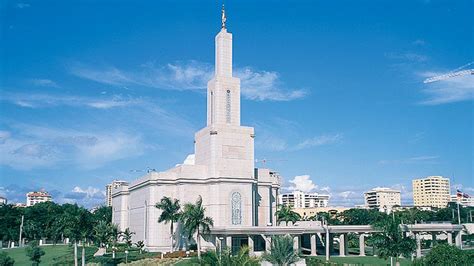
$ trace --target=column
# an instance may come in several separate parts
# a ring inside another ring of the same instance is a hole
[[[299,246],[300,248],[299,244],[300,245],[299,237],[297,234],[295,237],[294,235],[293,242],[293,249],[295,253],[299,253]]]
[[[266,252],[271,253],[271,246],[272,240],[271,236],[267,236],[263,239],[265,239],[265,246]]]
[[[447,232],[447,243],[450,245],[454,244],[453,243],[452,232]]]
[[[218,237],[220,236],[216,236],[215,238],[216,244],[216,251],[219,252],[224,249],[222,246],[222,242],[220,238]]]
[[[326,233],[326,237],[325,235],[326,240],[325,249],[326,257],[326,261],[329,261],[330,255],[330,234],[327,230]]]
[[[347,235],[344,233],[342,233],[339,237],[339,255],[342,256],[346,256],[347,254]]]
[[[232,250],[232,237],[230,236],[226,236],[226,248],[227,248],[231,250]]]
[[[250,235],[249,234],[248,239],[249,255],[252,256],[254,255],[254,241],[252,236]]]
[[[416,241],[416,246],[417,244],[416,251],[416,257],[419,258],[421,257],[421,238],[420,233],[416,233],[415,235]]]
[[[317,235],[315,234],[311,234],[310,237],[311,252],[311,256],[316,256],[317,254]]]
[[[462,248],[462,244],[461,231],[458,231],[455,236],[455,245],[460,248]]]
[[[432,239],[431,243],[431,247],[434,247],[435,246],[437,241],[436,236],[437,238],[437,232],[431,232],[431,237]]]
[[[360,252],[359,256],[365,256],[365,236],[362,232],[362,234],[359,234],[359,248]]]

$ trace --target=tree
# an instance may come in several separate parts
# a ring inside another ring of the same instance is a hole
[[[99,221],[104,221],[107,223],[111,223],[112,221],[112,207],[108,206],[102,206],[98,208],[93,212],[93,218],[96,223],[101,222]]]
[[[202,198],[203,197],[199,196],[195,204],[189,203],[185,204],[183,212],[180,218],[183,224],[184,232],[190,240],[196,232],[196,237],[198,257],[199,261],[201,258],[201,235],[206,235],[210,233],[210,229],[213,225],[213,218],[205,216],[205,209],[202,205]]]
[[[126,227],[125,231],[119,233],[120,237],[126,244],[128,249],[132,246],[132,236],[136,233],[129,230],[131,229],[127,228]]]
[[[173,252],[173,237],[174,233],[173,230],[173,226],[175,222],[179,221],[180,216],[181,214],[180,209],[180,205],[179,200],[176,199],[172,199],[168,197],[163,197],[159,203],[156,203],[155,207],[161,210],[162,211],[158,220],[159,223],[164,222],[165,224],[169,222],[170,223],[170,227],[171,245],[170,251]]]
[[[390,257],[395,257],[398,265],[398,260],[399,256],[409,257],[415,251],[416,247],[416,242],[414,238],[408,237],[403,236],[400,226],[400,222],[395,219],[384,219],[373,224],[374,228],[378,229],[382,232],[374,233],[372,237],[372,241],[374,245],[378,250],[379,256],[386,259]]]
[[[36,240],[32,240],[26,250],[26,253],[32,262],[32,265],[39,265],[40,261],[41,263],[41,257],[46,253],[38,246],[38,242]]]
[[[291,206],[287,205],[281,205],[279,209],[279,210],[276,211],[277,220],[278,222],[285,221],[287,226],[288,224],[289,220],[290,221],[293,223],[294,223],[299,220],[301,220],[301,216],[297,213],[292,210]]]
[[[15,262],[15,260],[9,256],[6,252],[1,251],[0,254],[0,265],[3,266],[13,266]]]
[[[94,236],[95,240],[99,245],[99,247],[103,247],[108,243],[110,242],[112,235],[112,231],[113,229],[110,224],[105,221],[99,221],[97,225],[94,228]]]
[[[423,261],[425,265],[448,265],[446,266],[455,265],[474,265],[474,255],[469,255],[468,251],[464,251],[454,246],[443,243],[435,246],[431,250],[424,258]]]
[[[291,236],[287,235],[285,236],[276,236],[272,237],[271,249],[271,253],[264,253],[263,259],[273,264],[280,266],[284,266],[289,265],[298,261],[299,257],[295,251],[293,247],[293,240]]]

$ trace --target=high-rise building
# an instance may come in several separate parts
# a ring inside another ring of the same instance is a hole
[[[458,203],[463,206],[474,207],[474,197],[459,197],[455,194],[450,196],[452,197],[451,198],[450,202],[453,202]]]
[[[429,176],[425,178],[417,179],[412,181],[413,193],[414,206],[428,206],[440,208],[445,208],[450,200],[450,179],[440,176]]]
[[[294,208],[307,208],[324,207],[328,207],[329,197],[331,196],[317,193],[307,193],[297,190],[289,193],[283,193],[278,196],[278,201],[280,205],[288,205]]]
[[[398,190],[388,188],[378,187],[364,193],[365,203],[365,207],[370,208],[376,209],[380,211],[390,213],[393,207],[394,206],[401,206],[401,192]]]
[[[32,206],[38,203],[50,201],[52,200],[52,198],[50,194],[44,191],[38,191],[40,192],[34,191],[36,192],[28,192],[26,195],[26,206]]]
[[[7,202],[7,198],[0,196],[0,205],[6,205],[8,201]]]
[[[113,180],[112,183],[106,185],[106,206],[110,207],[111,205],[112,207],[112,192],[114,188],[117,188],[123,185],[128,185],[128,182],[124,181],[117,180]]]

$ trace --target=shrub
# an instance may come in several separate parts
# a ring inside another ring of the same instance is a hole
[[[41,257],[46,253],[38,246],[38,242],[36,240],[30,242],[29,245],[26,250],[27,255],[30,259],[31,260],[33,265],[38,265],[41,261]]]
[[[464,251],[454,246],[446,244],[439,244],[433,248],[425,257],[423,261],[426,265],[474,265],[474,253],[468,251]]]
[[[15,261],[5,252],[0,252],[0,266],[13,266]]]

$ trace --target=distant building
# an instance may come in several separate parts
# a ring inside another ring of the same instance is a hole
[[[123,185],[128,185],[128,182],[125,181],[115,180],[111,183],[106,185],[106,206],[110,207],[111,205],[112,207],[112,192],[114,188],[117,188]]]
[[[280,205],[287,205],[293,208],[310,208],[323,207],[327,207],[329,202],[329,195],[327,195],[316,193],[307,193],[297,190],[290,193],[285,193],[278,195],[278,201]]]
[[[459,202],[460,204],[461,205],[469,207],[474,207],[474,198],[472,197],[459,197],[455,194],[456,195],[451,195],[451,199],[450,202],[455,202],[455,203]]]
[[[350,207],[333,207],[329,206],[331,207],[324,207],[304,208],[295,208],[292,210],[302,216],[304,218],[308,218],[313,216],[320,212],[326,212],[332,215],[351,209]]]
[[[390,213],[393,207],[401,205],[401,191],[387,188],[378,187],[364,193],[365,203],[365,207],[372,209],[376,209],[382,212]]]
[[[425,178],[412,180],[414,206],[428,206],[440,208],[445,208],[450,200],[450,179],[440,176],[430,176]]]
[[[26,206],[32,206],[38,203],[50,201],[52,200],[52,197],[48,193],[43,191],[38,191],[40,192],[30,192],[26,194]]]
[[[3,197],[0,196],[0,205],[5,205],[9,202],[7,202],[7,198]]]

